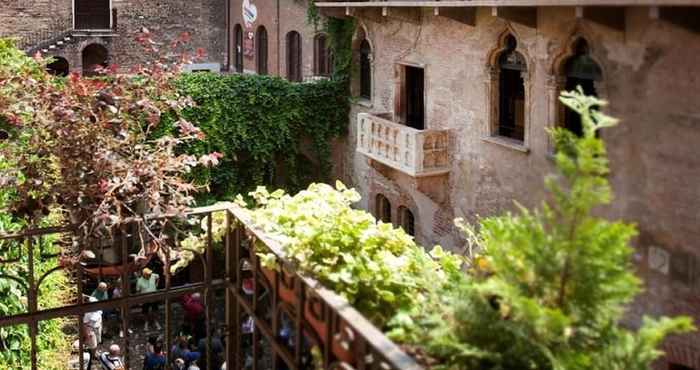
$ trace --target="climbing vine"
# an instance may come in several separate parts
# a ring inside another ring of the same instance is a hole
[[[332,80],[307,83],[292,83],[280,78],[254,75],[221,75],[196,73],[182,76],[176,83],[183,95],[191,96],[197,104],[183,112],[184,116],[196,123],[203,131],[206,137],[203,141],[189,144],[184,149],[191,154],[214,152],[222,154],[218,168],[197,168],[192,174],[195,181],[201,184],[209,183],[211,189],[206,199],[199,199],[201,203],[230,198],[237,193],[244,193],[261,184],[282,187],[292,191],[302,188],[312,181],[326,180],[330,172],[331,141],[342,134],[347,125],[349,105],[345,81]],[[166,122],[161,131],[167,131],[173,128]]]
[[[352,54],[352,38],[355,28],[355,21],[351,18],[344,19],[329,17],[323,18],[318,9],[313,1],[309,1],[307,9],[307,23],[311,25],[316,29],[320,29],[329,36],[330,42],[329,46],[333,56],[333,79],[339,81],[344,81],[349,93],[349,80],[351,76]]]

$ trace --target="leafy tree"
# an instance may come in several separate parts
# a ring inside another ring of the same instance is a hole
[[[656,348],[667,334],[693,330],[690,318],[644,318],[637,332],[622,327],[620,323],[625,307],[640,290],[640,281],[633,273],[630,240],[637,233],[633,225],[593,216],[592,209],[610,202],[611,190],[607,180],[608,162],[603,142],[596,135],[597,130],[615,125],[617,121],[598,110],[605,102],[578,91],[563,93],[559,100],[581,115],[584,131],[581,138],[562,128],[553,129],[552,133],[557,149],[555,158],[558,174],[545,180],[550,196],[537,211],[519,207],[518,213],[482,219],[478,230],[460,223],[471,243],[482,251],[472,259],[470,274],[454,287],[434,292],[430,304],[414,309],[410,314],[416,321],[394,321],[396,339],[411,343],[422,343],[430,354],[447,369],[649,369],[650,363],[663,353]]]
[[[116,74],[117,66],[107,67],[99,78],[85,78],[73,73],[66,79],[53,77],[44,71],[47,60],[38,55],[31,59],[15,48],[10,40],[0,40],[0,123],[6,140],[0,145],[0,156],[8,164],[3,167],[0,188],[8,191],[9,211],[34,225],[54,208],[62,209],[67,221],[79,227],[79,237],[83,239],[104,235],[123,223],[131,221],[144,222],[143,213],[181,215],[193,200],[191,193],[197,189],[182,177],[198,165],[210,166],[218,163],[219,155],[206,153],[198,157],[176,153],[176,146],[203,138],[201,131],[178,114],[182,109],[191,105],[191,99],[178,94],[172,83],[181,63],[189,61],[186,55],[169,53],[167,57],[159,57],[161,46],[151,39],[149,31],[144,29],[137,39],[155,59],[146,65],[133,68],[128,74]],[[150,133],[157,128],[166,113],[175,119],[177,130],[153,140]],[[171,47],[176,48],[189,38],[184,33]]]

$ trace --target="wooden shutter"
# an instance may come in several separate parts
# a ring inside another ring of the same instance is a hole
[[[301,62],[302,57],[301,50],[301,38],[298,32],[292,30],[287,36],[287,76],[288,80],[298,82],[302,81]]]
[[[75,27],[78,29],[110,29],[110,0],[75,0]]]
[[[257,73],[261,75],[266,75],[268,72],[267,68],[268,60],[268,47],[267,32],[264,26],[259,26],[257,34]]]

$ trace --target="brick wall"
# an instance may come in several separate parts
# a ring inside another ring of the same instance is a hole
[[[116,27],[111,32],[91,33],[74,37],[70,42],[49,51],[49,55],[60,56],[67,59],[73,72],[82,70],[81,52],[87,46],[93,43],[104,45],[109,53],[109,62],[124,68],[147,61],[149,57],[133,39],[143,26],[150,30],[157,41],[167,44],[183,32],[191,33],[191,40],[187,47],[187,51],[193,54],[197,48],[203,49],[207,56],[203,62],[226,64],[226,0],[163,0],[159,1],[141,0],[113,0],[112,6],[116,13]],[[49,29],[52,22],[59,20],[72,22],[72,0],[0,0],[0,35],[21,37],[38,30]]]
[[[285,41],[287,33],[291,31],[296,31],[300,34],[302,42],[302,75],[308,77],[313,75],[314,46],[313,44],[314,36],[319,32],[307,22],[307,0],[254,0],[249,2],[257,11],[257,18],[249,29],[245,29],[242,12],[243,0],[232,0],[231,11],[231,32],[235,24],[240,24],[244,29],[244,33],[251,32],[255,33],[260,26],[264,26],[268,35],[268,74],[286,77],[286,60],[287,50]],[[256,56],[254,54],[243,58],[243,68],[245,73],[256,73]],[[244,34],[244,38],[249,35]]]
[[[645,291],[630,308],[626,324],[636,326],[644,315],[690,315],[700,324],[700,199],[700,159],[695,148],[700,139],[700,87],[691,76],[700,75],[700,33],[660,19],[650,19],[647,8],[628,8],[625,13],[625,28],[616,29],[575,17],[575,8],[565,7],[538,8],[538,21],[534,28],[493,16],[489,8],[478,8],[475,25],[467,25],[435,14],[432,9],[424,9],[415,17],[401,18],[401,11],[391,8],[386,16],[359,14],[358,26],[364,29],[372,48],[373,92],[371,101],[361,101],[353,107],[345,157],[349,161],[343,174],[363,194],[362,206],[372,211],[376,193],[386,194],[395,209],[403,204],[414,207],[419,241],[425,245],[439,244],[457,249],[463,245],[458,232],[449,226],[452,217],[462,217],[468,220],[512,210],[514,200],[528,207],[535,206],[544,199],[543,177],[552,171],[551,146],[545,130],[557,122],[555,80],[557,63],[575,35],[586,37],[595,59],[603,70],[603,81],[597,86],[599,94],[611,102],[606,111],[622,120],[621,124],[602,133],[610,155],[611,172],[610,178],[615,194],[613,204],[598,211],[610,217],[636,223],[641,235],[635,240],[638,273],[645,281]],[[450,172],[440,190],[448,195],[437,199],[433,194],[438,186],[422,186],[424,179],[413,179],[398,171],[389,171],[355,151],[357,112],[380,113],[394,111],[397,85],[396,63],[424,66],[425,70],[426,125],[428,129],[451,128],[454,142]],[[527,116],[525,150],[489,140],[491,108],[489,56],[498,48],[499,37],[507,31],[514,34],[528,63]],[[700,332],[669,339],[665,344],[671,362],[700,370]]]

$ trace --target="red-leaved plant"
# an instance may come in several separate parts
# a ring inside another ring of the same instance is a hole
[[[154,41],[146,28],[135,39],[152,58],[151,62],[131,68],[125,73],[118,73],[119,68],[112,66],[100,69],[97,77],[87,78],[75,73],[64,79],[49,75],[44,69],[48,61],[39,55],[30,58],[14,47],[11,41],[0,39],[0,121],[5,139],[0,145],[0,189],[8,193],[6,205],[12,213],[34,225],[54,209],[62,210],[67,222],[78,227],[78,237],[84,241],[94,237],[104,237],[126,222],[149,223],[145,215],[180,217],[193,202],[194,185],[183,178],[197,165],[211,166],[218,163],[219,153],[214,153],[197,158],[177,151],[177,147],[190,141],[202,139],[204,135],[197,127],[180,116],[178,112],[192,104],[191,99],[178,94],[173,83],[181,64],[189,62],[189,56],[178,51],[190,37],[185,33],[170,44],[164,46]],[[174,134],[161,136],[153,134],[165,115],[175,120],[178,130]]]

